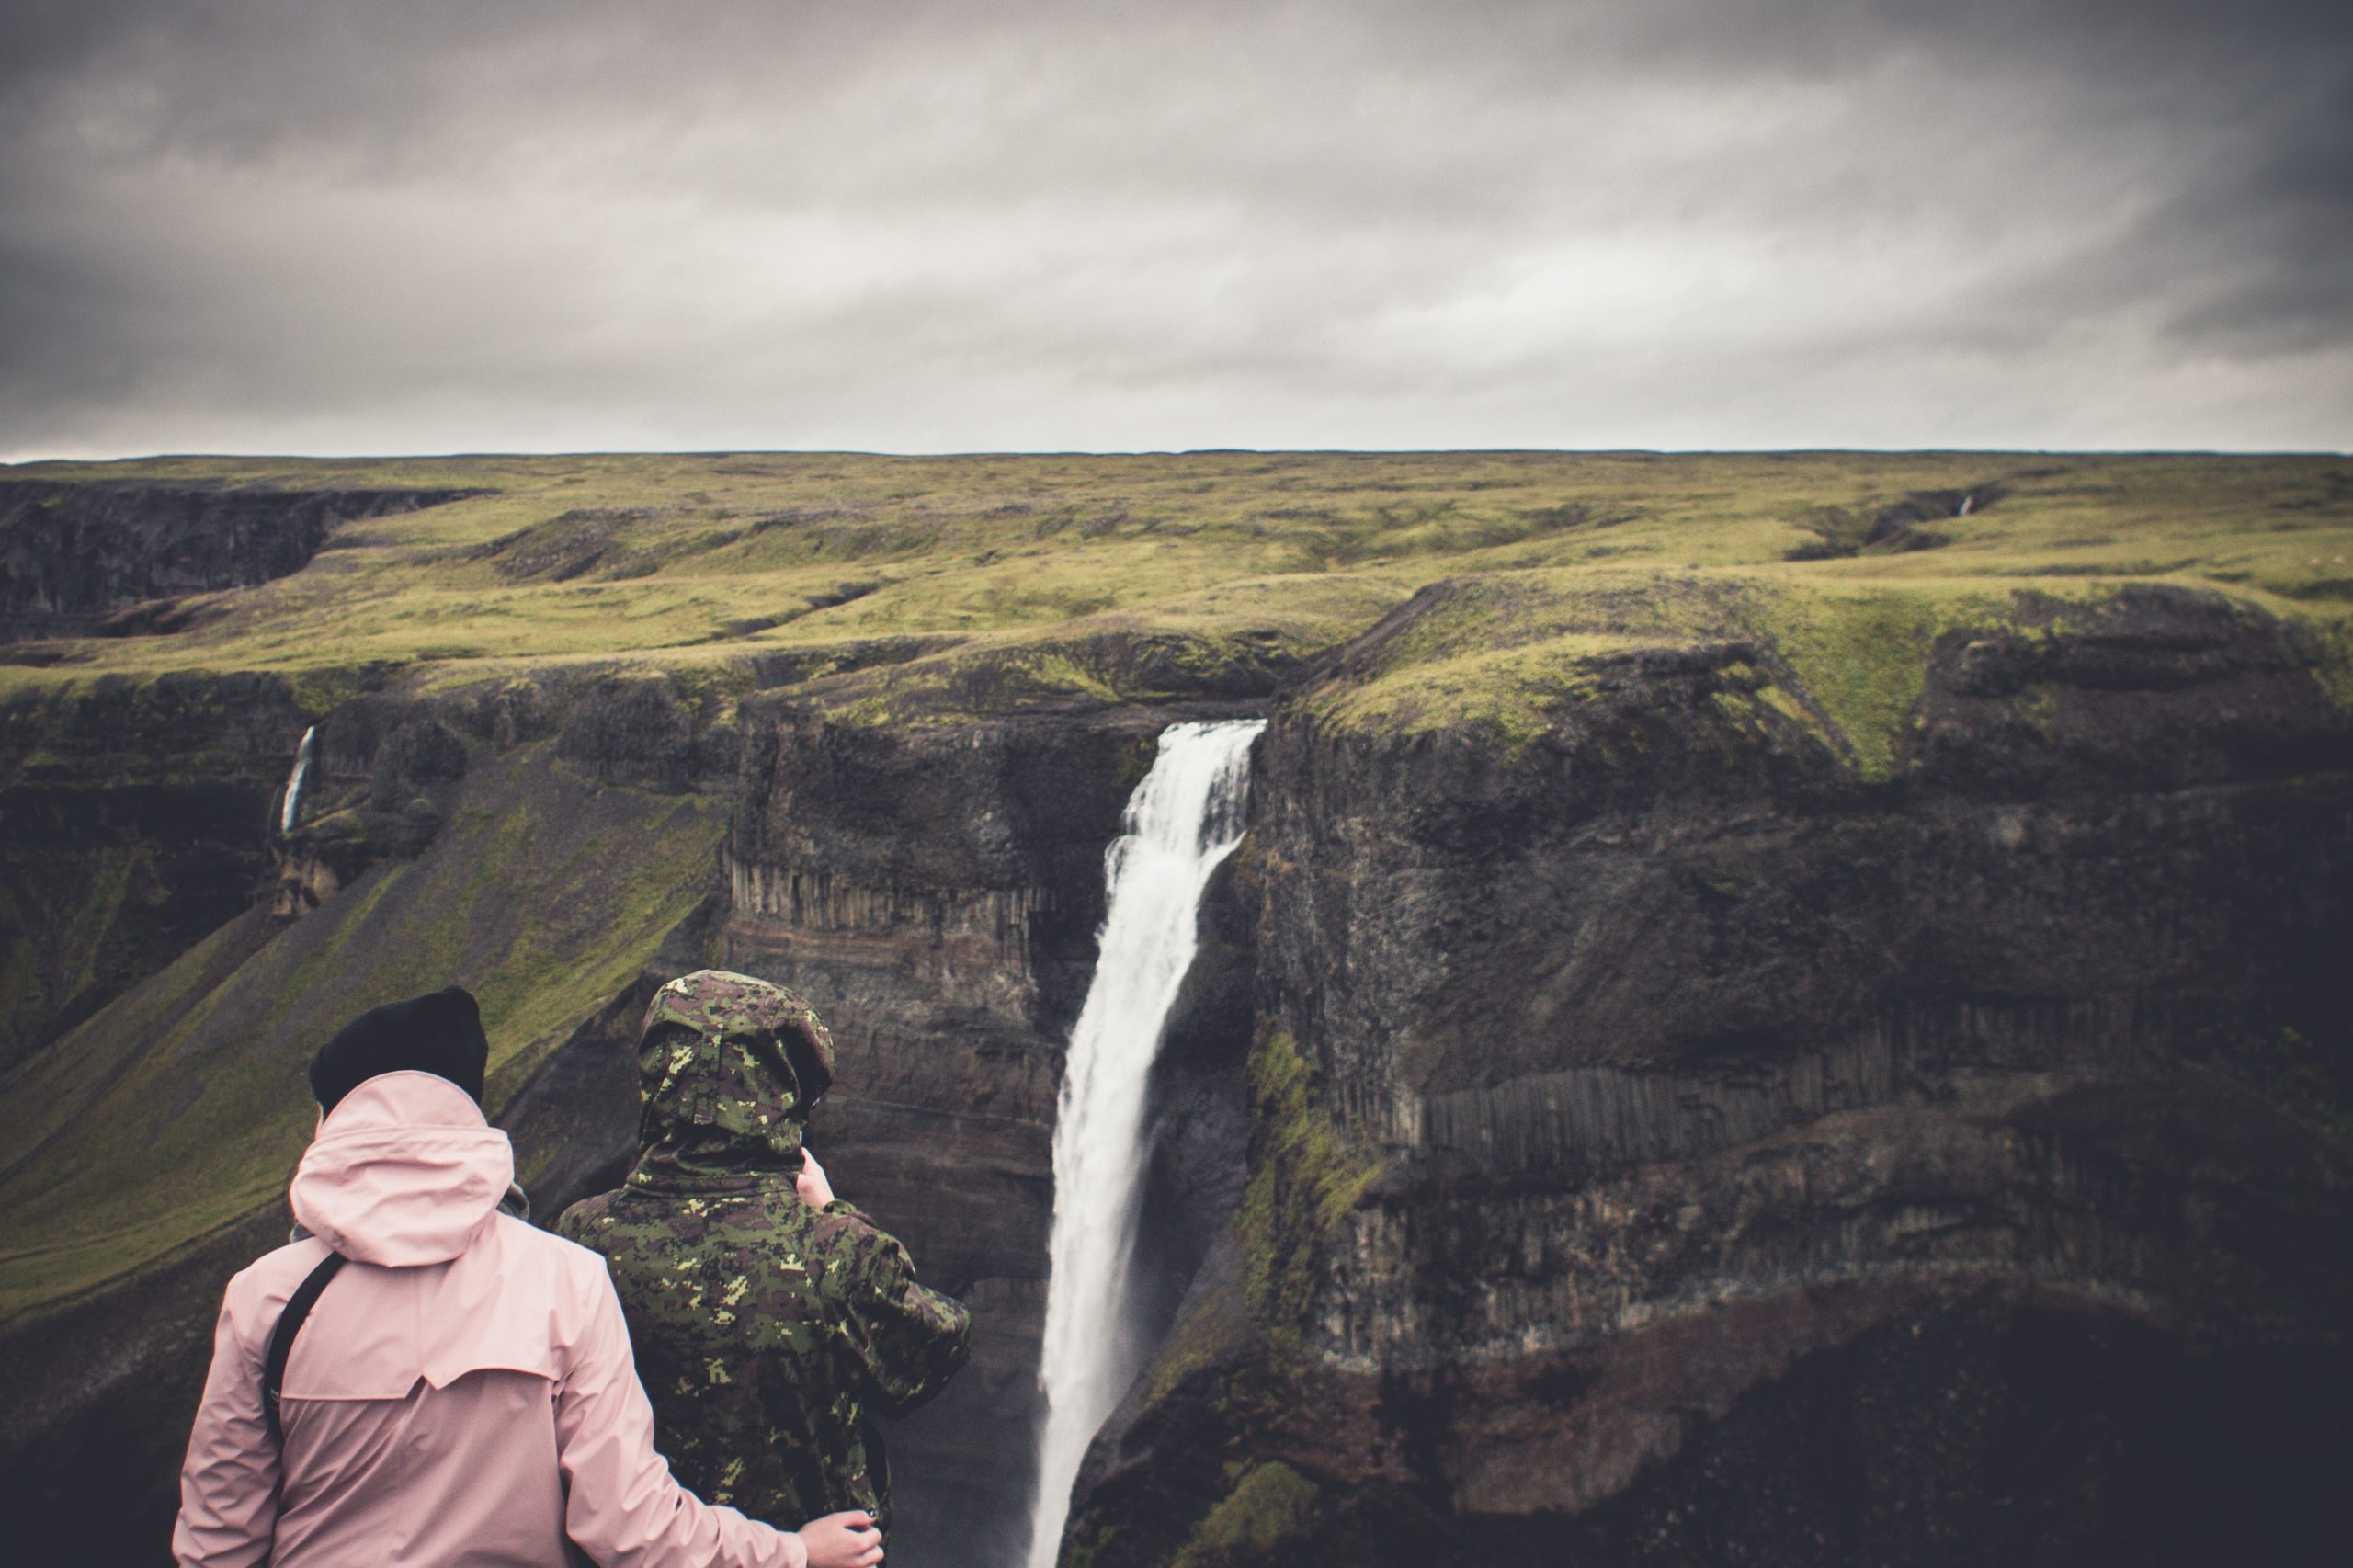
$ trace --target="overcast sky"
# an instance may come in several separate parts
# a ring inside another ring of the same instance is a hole
[[[1108,0],[0,0],[0,456],[710,448],[997,449],[1950,446],[2341,449],[2353,445],[2353,30],[2343,0],[1492,0],[1118,4]]]

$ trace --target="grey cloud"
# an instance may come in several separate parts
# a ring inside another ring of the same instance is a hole
[[[2273,352],[2353,342],[2353,80],[2316,107],[2294,134],[2265,142],[2229,177],[2192,189],[2152,222],[2145,244],[2153,254],[2202,251],[2210,281],[2173,322],[2174,329],[2191,339]]]
[[[0,11],[0,425],[17,452],[188,445],[964,445],[1942,441],[2222,440],[2341,444],[2353,411],[2347,358],[2261,381],[2222,412],[2166,393],[2164,369],[2186,353],[2259,361],[2347,348],[2347,32],[2324,6],[1924,4],[1887,0],[1626,4],[955,5],[889,0],[659,6],[587,0],[98,4]],[[2071,425],[2066,387],[2143,386],[2143,403]]]

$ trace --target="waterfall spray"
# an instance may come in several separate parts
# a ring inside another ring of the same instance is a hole
[[[298,824],[301,793],[312,764],[316,725],[307,728],[298,747],[298,752],[285,787],[279,826],[280,833],[291,833]]]
[[[1086,1448],[1136,1369],[1121,1364],[1120,1343],[1140,1200],[1146,1081],[1166,1019],[1195,952],[1199,902],[1210,875],[1238,844],[1243,832],[1248,749],[1264,722],[1176,724],[1163,733],[1153,767],[1127,804],[1122,835],[1107,852],[1107,911],[1096,973],[1067,1050],[1052,1150],[1054,1203],[1041,1381],[1047,1402],[1029,1558],[1030,1568],[1051,1568],[1056,1559],[1074,1482]]]

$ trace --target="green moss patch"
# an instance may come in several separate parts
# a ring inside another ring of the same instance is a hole
[[[1253,1171],[1237,1223],[1245,1252],[1245,1285],[1249,1315],[1270,1347],[1294,1353],[1302,1342],[1301,1328],[1313,1305],[1320,1249],[1381,1169],[1378,1159],[1352,1147],[1334,1121],[1312,1102],[1313,1069],[1288,1038],[1276,1033],[1255,1045],[1248,1062],[1251,1095]]]
[[[1279,1460],[1253,1463],[1239,1472],[1233,1490],[1199,1522],[1172,1561],[1171,1568],[1219,1568],[1227,1563],[1262,1563],[1284,1541],[1306,1535],[1314,1521],[1322,1492],[1316,1484]]]
[[[1596,663],[1638,648],[1678,645],[1725,633],[1732,624],[1722,585],[1711,580],[1610,567],[1498,572],[1430,586],[1373,630],[1314,693],[1310,703],[1321,720],[1342,727],[1395,733],[1469,727],[1516,753],[1547,728],[1559,710],[1594,694]]]

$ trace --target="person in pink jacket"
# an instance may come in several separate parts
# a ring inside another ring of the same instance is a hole
[[[758,1568],[870,1568],[883,1553],[867,1516],[843,1513],[789,1532],[702,1502],[677,1483],[654,1446],[653,1412],[635,1373],[622,1313],[601,1257],[501,1210],[514,1176],[506,1135],[486,1125],[478,1103],[487,1051],[473,998],[453,987],[366,1013],[323,1048],[311,1071],[323,1120],[290,1189],[299,1238],[235,1275],[224,1294],[209,1378],[188,1444],[173,1546],[182,1568],[368,1568],[479,1564],[566,1568],[585,1557],[605,1568],[722,1564]],[[330,1250],[345,1257],[298,1331],[283,1376],[279,1440],[264,1412],[264,1364],[278,1314]]]

